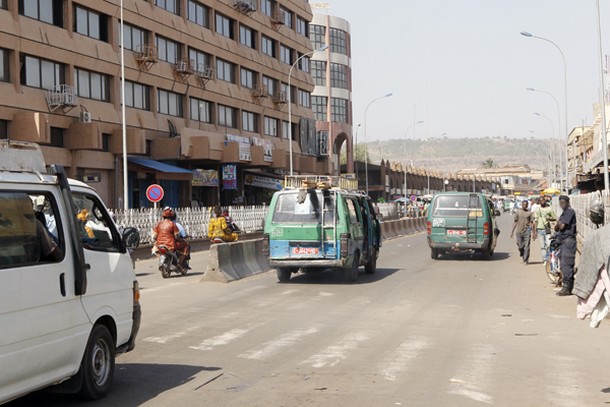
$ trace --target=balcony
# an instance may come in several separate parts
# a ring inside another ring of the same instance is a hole
[[[214,73],[214,69],[200,63],[194,70],[194,75],[201,88],[205,88],[205,86],[209,80],[213,79]]]
[[[279,108],[283,107],[286,103],[287,101],[287,96],[286,92],[275,92],[272,96],[272,100],[275,105]]]
[[[51,112],[54,112],[58,110],[62,110],[65,113],[71,110],[78,105],[78,98],[75,91],[74,87],[69,85],[61,84],[54,89],[50,89],[47,91],[46,100],[48,107]]]
[[[187,59],[180,59],[173,65],[174,71],[174,77],[178,80],[182,82],[187,82],[189,77],[194,73],[194,61]]]
[[[278,8],[279,9],[274,10],[271,17],[272,21],[276,26],[279,29],[280,26],[285,25],[286,19],[286,12],[283,10]]]
[[[256,11],[257,9],[255,0],[233,0],[233,7],[237,10],[244,14],[249,15]]]
[[[269,95],[269,91],[267,86],[265,85],[255,85],[251,92],[255,103],[259,104],[261,103],[263,99],[265,99],[270,96]]]
[[[149,71],[152,66],[158,62],[158,49],[156,46],[144,45],[138,45],[136,53],[136,59],[139,66],[141,70],[145,71]]]

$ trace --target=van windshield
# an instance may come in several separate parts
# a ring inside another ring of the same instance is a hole
[[[481,198],[477,195],[446,195],[444,196],[438,196],[435,201],[433,209],[432,216],[437,217],[471,217],[475,216],[479,217],[483,216],[481,205]]]
[[[335,217],[334,213],[335,209],[335,196],[328,191],[314,190],[303,190],[280,194],[278,198],[274,211],[272,221],[274,223],[321,223],[322,219],[322,208],[324,208],[324,216],[325,224],[331,224]]]

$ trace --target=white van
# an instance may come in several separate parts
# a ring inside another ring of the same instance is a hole
[[[39,145],[29,143],[0,140],[0,404],[45,387],[62,383],[57,390],[79,393],[83,398],[96,399],[103,397],[110,387],[114,372],[115,354],[132,350],[140,323],[139,288],[127,248],[130,241],[139,242],[138,232],[130,227],[121,236],[97,193],[84,183],[67,179],[63,168],[54,165],[47,170]]]

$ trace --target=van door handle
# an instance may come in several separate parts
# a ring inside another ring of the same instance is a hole
[[[65,283],[65,274],[63,273],[61,273],[59,277],[60,281],[60,291],[62,296],[64,297],[66,296]]]

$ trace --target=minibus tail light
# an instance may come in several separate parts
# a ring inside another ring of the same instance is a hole
[[[348,254],[349,243],[350,235],[349,233],[344,233],[340,235],[340,243],[341,247],[340,248],[340,252],[341,258],[347,258]]]
[[[263,239],[262,246],[263,244],[262,251],[263,256],[268,257],[270,253],[269,246],[270,245],[269,238],[269,234],[265,234],[263,235]]]
[[[427,223],[427,234],[430,235],[432,234],[432,224],[429,220]]]
[[[488,222],[485,222],[483,228],[483,235],[485,236],[489,236],[490,232],[490,226]]]

